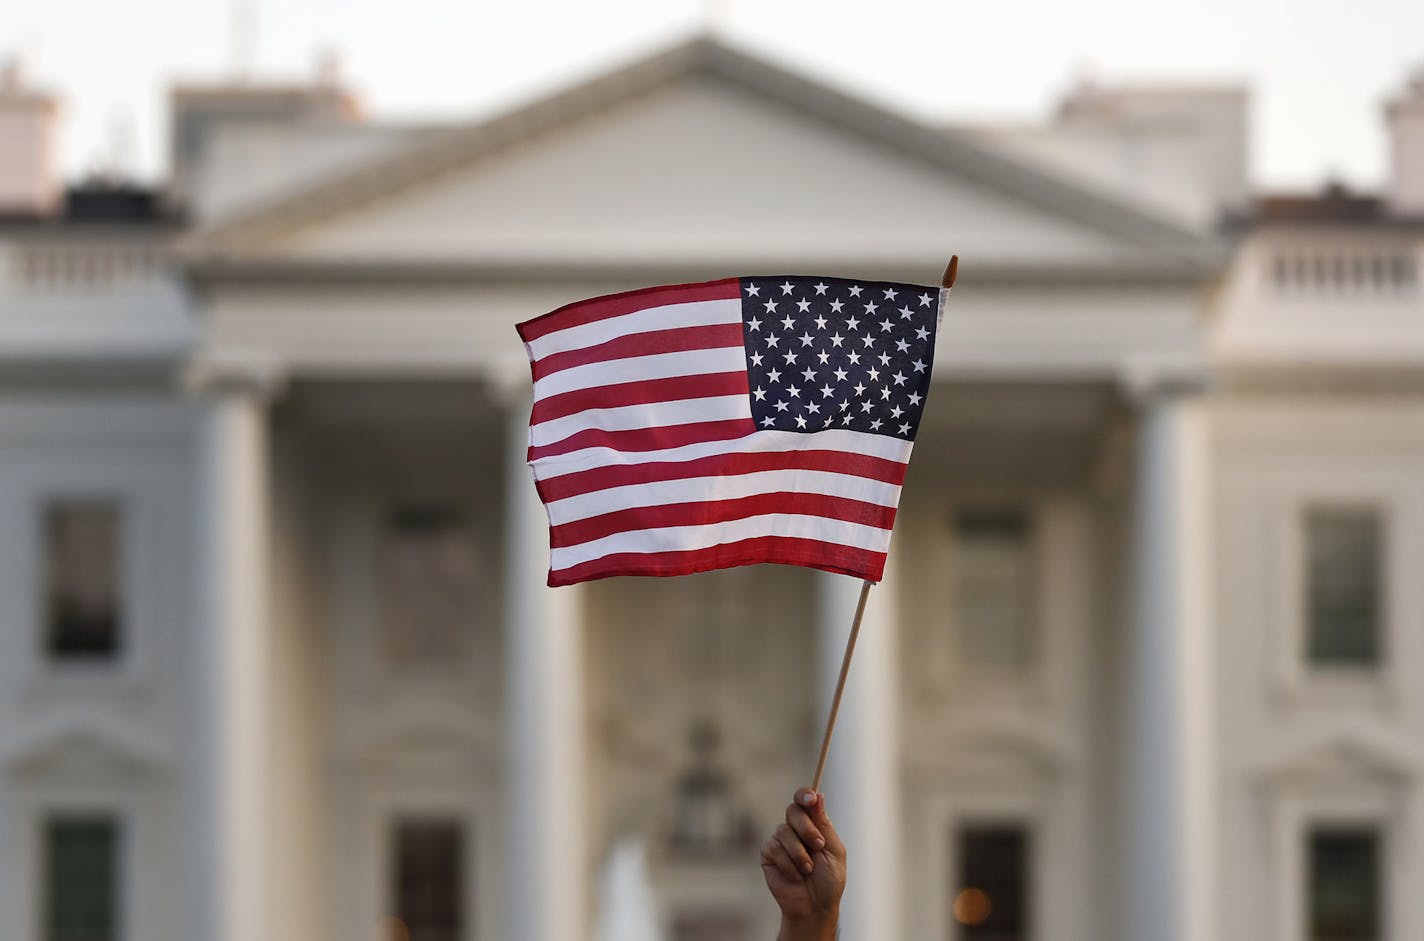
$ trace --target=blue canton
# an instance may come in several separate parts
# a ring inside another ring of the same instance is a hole
[[[741,278],[743,330],[753,420],[759,429],[812,432],[833,428],[875,433],[914,441],[930,383],[940,289],[910,284],[788,276]]]

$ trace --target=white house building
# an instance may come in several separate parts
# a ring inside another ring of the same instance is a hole
[[[530,381],[513,323],[582,297],[646,285],[765,271],[934,282],[951,251],[964,262],[937,344],[936,386],[906,486],[886,580],[872,594],[824,789],[852,856],[842,938],[970,941],[1405,941],[1423,936],[1424,715],[1424,582],[1410,576],[1424,545],[1424,83],[1413,83],[1388,110],[1396,173],[1388,195],[1253,199],[1245,180],[1246,99],[1240,88],[1079,89],[1047,127],[931,128],[713,40],[697,39],[477,124],[425,128],[368,122],[333,74],[308,87],[190,86],[173,92],[172,186],[162,195],[110,186],[60,190],[46,161],[54,102],[12,77],[0,91],[0,125],[24,145],[0,167],[0,528],[0,853],[0,939],[20,941],[349,941],[590,941],[609,904],[608,861],[641,852],[656,921],[668,941],[737,941],[775,936],[755,848],[809,772],[858,586],[845,578],[780,566],[546,589],[546,522],[524,463]]]

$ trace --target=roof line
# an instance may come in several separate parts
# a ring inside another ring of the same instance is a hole
[[[272,235],[370,201],[565,123],[656,89],[670,80],[701,70],[815,116],[829,124],[872,139],[1047,210],[1190,259],[1213,257],[1219,250],[1213,239],[1125,202],[1047,174],[980,145],[965,134],[929,126],[729,46],[715,38],[697,37],[487,120],[437,133],[396,153],[335,176],[301,192],[257,204],[237,216],[196,231],[183,242],[184,252],[195,255],[236,251]]]

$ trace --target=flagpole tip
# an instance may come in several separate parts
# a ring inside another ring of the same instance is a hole
[[[959,260],[957,255],[953,255],[950,260],[945,270],[942,280],[942,287],[946,289],[950,289],[954,286],[957,276]]]

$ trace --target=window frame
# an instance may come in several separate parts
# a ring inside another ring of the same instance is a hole
[[[1385,669],[1392,658],[1388,604],[1389,590],[1388,574],[1391,558],[1389,515],[1384,507],[1373,501],[1312,500],[1302,503],[1299,513],[1298,551],[1300,604],[1300,657],[1305,670],[1313,674],[1368,675]],[[1375,654],[1370,662],[1357,663],[1319,660],[1314,655],[1314,614],[1312,602],[1313,587],[1311,583],[1312,564],[1311,524],[1314,516],[1321,513],[1360,514],[1373,518],[1376,530],[1377,550],[1374,592],[1374,636]]]
[[[51,493],[41,498],[35,507],[34,544],[36,560],[36,583],[34,588],[37,619],[34,639],[38,648],[37,655],[54,670],[69,672],[121,668],[127,658],[133,632],[132,614],[135,605],[131,597],[135,581],[131,563],[135,549],[130,533],[132,526],[129,502],[118,492],[98,490],[82,494],[71,492]],[[116,563],[115,580],[116,598],[114,651],[109,655],[72,657],[57,654],[52,648],[49,589],[50,585],[50,514],[59,506],[97,504],[111,507],[116,518]]]
[[[36,823],[37,837],[34,856],[41,893],[36,896],[38,921],[36,937],[44,941],[49,941],[49,923],[54,887],[48,880],[51,869],[51,846],[49,838],[56,823],[62,821],[102,821],[112,827],[114,840],[112,886],[114,908],[112,941],[122,941],[127,935],[125,928],[125,891],[126,873],[129,863],[126,858],[128,840],[123,816],[117,811],[62,809],[46,812]]]

